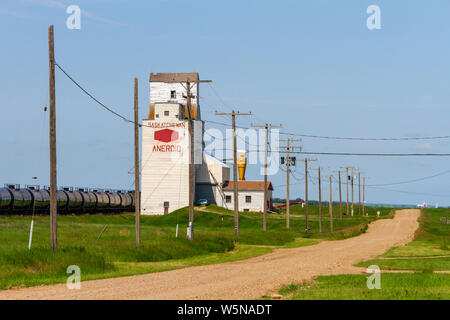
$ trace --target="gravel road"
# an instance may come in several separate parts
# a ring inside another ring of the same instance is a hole
[[[193,267],[164,272],[117,278],[82,282],[80,290],[70,290],[63,284],[0,291],[0,299],[255,299],[276,292],[281,286],[312,279],[314,276],[350,273],[361,273],[362,269],[351,266],[361,261],[371,259],[383,253],[391,247],[405,244],[412,240],[418,225],[419,209],[397,210],[394,219],[381,219],[370,224],[367,232],[357,237],[336,241],[326,241],[312,246],[284,249],[278,249],[271,253],[258,257],[227,263]]]

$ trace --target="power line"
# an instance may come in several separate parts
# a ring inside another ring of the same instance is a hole
[[[419,156],[448,157],[450,156],[450,153],[360,153],[338,152],[306,152],[303,151],[299,152],[291,152],[293,153],[302,154],[317,155],[321,155],[344,156],[375,156],[392,157]]]
[[[442,157],[446,157],[450,156],[450,153],[384,153],[367,153],[329,152],[310,152],[301,151],[297,152],[291,152],[299,154],[320,155],[343,156],[378,156],[393,157],[416,156],[425,156]],[[101,102],[85,89],[66,72],[59,64],[55,63],[55,65],[81,90],[88,96],[98,104],[108,111],[120,118],[129,123],[135,124],[135,122],[118,113],[112,109]],[[203,121],[221,125],[230,126],[227,124],[215,121],[207,120]],[[249,129],[249,127],[236,126],[236,128]],[[147,126],[143,124],[138,123],[139,126]],[[383,138],[381,139],[387,140],[387,138]],[[263,152],[258,150],[255,152]],[[406,138],[411,140],[413,138]]]
[[[440,136],[418,137],[412,137],[390,138],[386,137],[378,138],[351,137],[342,137],[326,136],[312,135],[296,133],[284,132],[280,131],[279,133],[282,135],[286,135],[303,137],[310,138],[324,139],[339,140],[346,140],[369,141],[399,141],[422,140],[429,140],[446,139],[450,139],[450,135],[448,136]],[[228,126],[228,124],[214,121],[205,120],[203,121],[214,123],[219,125]],[[241,127],[244,129],[248,129],[248,127]]]
[[[395,185],[404,184],[421,181],[444,175],[450,173],[450,170],[447,170],[440,173],[433,175],[421,178],[399,182],[393,183],[379,184],[365,185],[368,186],[374,187],[377,186],[386,186]]]
[[[75,85],[87,95],[98,104],[104,108],[108,111],[127,122],[134,123],[134,122],[128,119],[122,115],[116,112],[101,102],[97,99],[91,94],[86,90],[71,77],[58,63],[55,63],[55,64]]]
[[[390,189],[377,187],[369,186],[365,186],[374,189],[376,189],[393,192],[403,193],[408,194],[412,194],[426,196],[445,197],[449,197],[449,194],[444,195],[444,194],[425,193],[420,192],[416,192],[400,190]]]
[[[427,140],[446,139],[450,139],[450,135],[444,136],[439,136],[417,137],[402,137],[398,138],[390,137],[372,138],[356,137],[348,137],[326,136],[314,135],[282,132],[279,134],[296,136],[310,138],[324,139],[341,140],[347,140],[370,141],[397,141],[420,140]]]
[[[102,107],[116,116],[122,119],[127,123],[136,124],[136,122],[133,121],[129,119],[115,111],[111,108],[107,106],[96,98],[89,92],[85,89],[66,72],[60,65],[55,62],[55,66],[56,66],[63,72],[66,77],[70,80],[84,93]],[[142,127],[152,127],[141,123],[137,123],[141,128]],[[178,126],[175,124],[173,125],[165,125],[165,127],[173,127]]]

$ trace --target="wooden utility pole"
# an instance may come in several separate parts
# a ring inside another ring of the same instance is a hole
[[[322,214],[321,209],[322,205],[321,190],[321,174],[320,165],[318,168],[318,179],[319,197],[319,202],[318,206],[319,214],[319,232],[322,233]]]
[[[348,167],[348,166],[346,167],[340,167],[346,169],[346,201],[346,214],[348,217],[349,213],[349,187],[348,183],[349,179],[349,169],[352,167]]]
[[[358,187],[359,191],[358,206],[358,214],[361,215],[361,177],[360,175],[361,173],[358,169]]]
[[[49,55],[49,98],[50,96],[49,107],[50,114],[49,121],[50,135],[49,139],[50,147],[50,234],[51,250],[54,251],[57,249],[57,201],[56,197],[57,189],[57,176],[56,153],[56,112],[55,108],[56,103],[55,96],[55,69],[54,46],[54,28],[52,24],[48,31]]]
[[[268,156],[268,144],[269,128],[282,128],[282,125],[276,126],[267,123],[264,125],[252,125],[252,127],[264,127],[265,129],[265,152],[264,173],[264,197],[263,224],[263,230],[266,231],[267,229],[267,195],[268,187],[267,174],[268,160],[267,162]]]
[[[342,199],[341,181],[341,171],[339,170],[335,171],[332,172],[338,174],[339,192],[339,207],[340,205],[339,216],[340,220],[344,219],[343,218],[343,214]]]
[[[191,90],[191,82],[195,83],[193,84],[212,82],[211,80],[197,80],[185,79],[187,80],[182,82],[174,81],[182,84],[186,83],[185,90],[186,88],[186,106],[188,110],[188,129],[190,138],[189,147],[190,151],[189,170],[189,234],[189,239],[194,241],[194,206],[195,184],[195,166],[194,155],[195,149],[194,134],[192,114],[191,97],[192,99]]]
[[[319,226],[319,232],[322,233],[322,197],[321,178],[321,170],[327,170],[330,168],[321,168],[320,166],[317,168],[318,172],[318,190],[319,194],[318,195],[319,199],[318,206]],[[313,168],[312,170],[314,170]]]
[[[195,182],[194,153],[194,149],[195,145],[194,140],[193,123],[191,109],[192,109],[191,104],[191,85],[188,80],[186,83],[186,94],[188,114],[188,127],[190,142],[190,149],[189,172],[189,239],[192,240],[194,239],[194,204]]]
[[[340,209],[340,220],[344,219],[343,218],[342,200],[341,183],[341,172],[342,171],[338,170],[339,180],[339,193]]]
[[[138,79],[134,77],[134,147],[135,169],[135,198],[135,220],[136,246],[140,246],[140,181],[140,177],[139,144],[139,126],[138,121],[139,123],[138,112]]]
[[[362,211],[364,217],[365,211],[365,181],[366,177],[363,177],[363,196]]]
[[[232,113],[214,113],[217,115],[231,115],[232,117],[233,144],[233,176],[234,198],[234,216],[235,232],[235,236],[238,237],[239,235],[239,222],[238,199],[238,189],[237,166],[237,152],[236,129],[236,116],[251,116],[251,113],[242,113],[236,112],[232,109]]]
[[[364,176],[363,179],[363,195],[362,210],[362,214],[365,215],[365,183],[366,179],[369,179],[369,177]]]
[[[353,216],[354,212],[354,180],[353,182],[354,178],[353,172],[354,168],[352,166],[351,169],[351,197],[352,201],[351,206],[351,216]]]
[[[305,165],[305,207],[305,228],[306,232],[309,232],[309,225],[308,216],[309,212],[308,197],[308,159],[306,158],[304,159]]]
[[[329,179],[329,193],[330,197],[329,202],[329,207],[330,225],[330,232],[333,232],[333,219],[332,202],[332,177],[330,174]]]
[[[317,159],[310,159],[305,158],[305,159],[301,160],[305,162],[305,198],[304,203],[305,201],[305,231],[307,234],[310,230],[309,225],[309,212],[308,193],[308,161],[317,161]]]
[[[281,146],[279,147],[286,150],[286,156],[285,160],[286,168],[286,182],[287,180],[286,189],[286,228],[289,229],[290,227],[290,166],[295,164],[296,157],[290,157],[291,148],[292,149],[299,148],[301,151],[301,148],[297,146],[291,146],[290,142],[297,142],[302,141],[299,139],[283,139],[279,141],[284,141],[288,144],[285,146]]]

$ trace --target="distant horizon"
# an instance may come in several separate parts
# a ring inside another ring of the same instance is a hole
[[[398,204],[378,203],[367,203],[366,201],[365,206],[384,207],[412,207],[416,208],[418,204]],[[274,201],[274,203],[280,203],[284,204],[286,200],[286,199],[275,197],[277,198],[273,198],[273,200],[281,200],[280,202],[276,202]],[[310,199],[307,201],[312,202],[317,202],[318,204],[318,200]],[[290,202],[293,202],[298,201],[299,197],[295,199],[291,199]],[[435,205],[430,205],[426,208],[435,208]],[[338,205],[340,201],[333,200],[333,204],[337,203]],[[446,206],[438,206],[438,208],[449,208]],[[354,201],[354,206],[358,205],[358,201]],[[328,204],[328,201],[322,201],[322,203],[324,203]],[[345,201],[342,202],[345,203]]]

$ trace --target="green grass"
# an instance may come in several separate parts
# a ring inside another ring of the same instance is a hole
[[[450,274],[436,274],[434,271],[450,271],[450,253],[448,247],[450,231],[450,226],[439,221],[440,217],[449,217],[450,209],[424,209],[419,219],[420,226],[416,232],[414,240],[404,246],[392,248],[385,253],[382,258],[361,262],[355,266],[366,267],[370,265],[377,265],[382,270],[411,270],[420,272],[412,273],[381,274],[381,290],[368,290],[366,280],[371,275],[350,275],[322,276],[315,278],[313,282],[307,282],[300,284],[292,284],[281,289],[278,293],[289,299],[356,299],[360,300],[419,299],[450,299]],[[447,255],[447,257],[437,257],[442,255]]]
[[[371,265],[375,265],[379,266],[383,270],[405,270],[426,271],[430,270],[439,271],[443,271],[450,270],[450,257],[444,257],[442,258],[419,258],[397,259],[376,259],[367,261],[357,264],[357,266],[364,267]]]
[[[445,224],[439,221],[440,217],[445,217],[450,218],[450,209],[438,208],[440,209],[424,209],[419,219],[420,227],[418,231],[416,232],[414,241],[405,246],[392,248],[383,256],[390,257],[414,257],[425,256],[450,255],[450,251],[448,247],[450,240],[450,224]]]
[[[287,298],[295,300],[399,300],[430,299],[435,300],[442,299],[446,300],[450,299],[450,275],[427,273],[415,273],[413,274],[381,274],[381,289],[368,289],[366,284],[368,275],[350,275],[320,276],[315,279],[314,283],[309,282],[298,285],[290,285],[282,288],[279,293]]]
[[[404,246],[391,248],[381,257],[392,258],[409,258],[407,259],[378,259],[361,262],[356,266],[366,267],[369,265],[378,265],[381,269],[392,270],[450,270],[450,251],[448,247],[450,240],[450,225],[440,222],[440,217],[450,217],[450,209],[445,209],[423,209],[419,220],[420,228],[416,231],[414,240]],[[433,258],[437,256],[445,256],[447,257]]]
[[[214,206],[205,208],[214,212],[195,211],[195,241],[186,240],[186,227],[188,220],[188,209],[184,208],[165,216],[141,216],[141,247],[135,248],[134,221],[134,214],[112,215],[74,215],[58,217],[58,250],[54,252],[49,251],[49,216],[35,216],[32,250],[27,250],[30,222],[30,216],[0,217],[0,289],[18,286],[29,286],[62,282],[67,280],[66,268],[70,265],[78,265],[81,269],[83,280],[104,278],[169,270],[188,266],[239,260],[267,253],[278,247],[295,247],[315,244],[325,239],[339,239],[357,235],[363,232],[373,217],[346,217],[342,220],[336,219],[334,226],[335,232],[319,234],[317,218],[312,212],[310,217],[312,232],[306,235],[304,218],[297,216],[291,217],[291,228],[287,231],[284,214],[268,214],[268,231],[262,231],[262,215],[257,213],[240,213],[240,235],[237,240],[234,236],[234,221],[233,212]],[[108,226],[100,240],[96,240],[106,224]],[[179,237],[175,239],[175,228],[179,224]],[[324,232],[329,225],[324,220]]]

